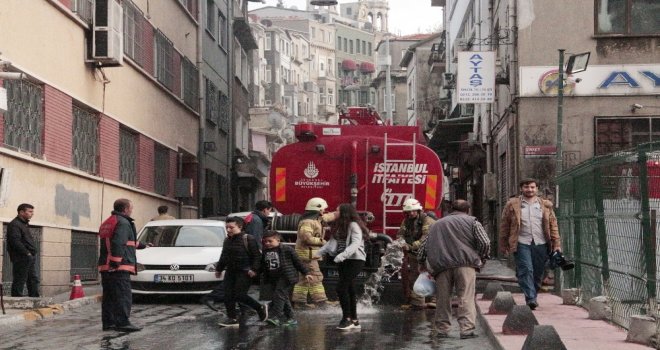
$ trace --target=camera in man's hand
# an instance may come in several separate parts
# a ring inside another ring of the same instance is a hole
[[[565,271],[573,269],[575,267],[575,263],[571,260],[567,260],[560,251],[555,251],[550,254],[549,261],[549,265],[551,269],[560,268]]]

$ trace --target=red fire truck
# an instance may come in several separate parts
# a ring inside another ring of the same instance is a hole
[[[425,140],[419,127],[385,125],[377,113],[370,108],[352,107],[343,110],[339,115],[339,125],[307,124],[296,125],[295,132],[298,142],[283,146],[273,156],[270,173],[270,196],[274,205],[284,216],[277,217],[273,223],[274,230],[295,232],[299,216],[294,213],[303,213],[307,200],[313,197],[321,197],[328,202],[329,210],[334,210],[340,203],[352,203],[365,219],[372,233],[376,233],[380,244],[374,244],[367,262],[367,270],[377,268],[388,237],[394,238],[403,219],[402,204],[405,199],[412,197],[420,201],[426,211],[437,212],[441,201],[443,176],[441,163],[436,153],[425,145]]]

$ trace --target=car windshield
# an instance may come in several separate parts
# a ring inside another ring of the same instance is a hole
[[[144,228],[140,235],[139,240],[141,243],[148,244],[158,247],[222,247],[226,234],[225,228],[218,226],[187,226],[149,226]]]

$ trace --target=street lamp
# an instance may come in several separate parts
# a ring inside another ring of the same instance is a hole
[[[559,49],[558,84],[558,105],[557,114],[556,159],[557,164],[556,169],[556,175],[559,176],[563,169],[562,135],[563,119],[563,100],[565,72],[567,76],[573,73],[581,72],[586,70],[591,52],[587,52],[578,54],[572,54],[568,59],[568,63],[564,74],[564,49]]]

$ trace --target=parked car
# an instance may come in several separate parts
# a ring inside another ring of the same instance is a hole
[[[217,278],[215,274],[215,265],[222,251],[222,246],[226,237],[225,222],[212,220],[182,219],[172,220],[151,221],[145,225],[138,235],[138,239],[141,243],[154,245],[146,249],[137,250],[137,267],[138,275],[131,275],[131,286],[133,294],[203,294],[210,293],[216,285],[222,281],[223,277]]]

